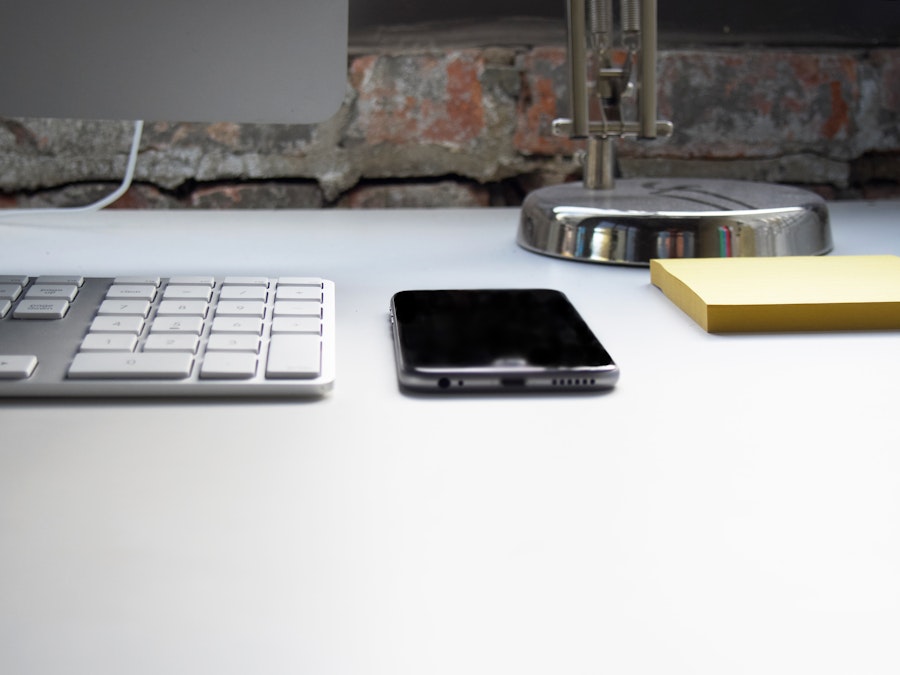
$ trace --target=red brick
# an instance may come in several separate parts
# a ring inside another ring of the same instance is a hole
[[[525,54],[520,60],[523,79],[523,92],[519,103],[518,124],[513,140],[516,150],[525,154],[544,155],[571,154],[576,146],[570,140],[552,135],[552,121],[566,114],[562,102],[566,100],[567,74],[565,49],[558,47],[538,47]]]
[[[473,144],[485,131],[484,96],[479,78],[484,67],[481,51],[464,50],[437,55],[384,55],[359,57],[351,63],[351,81],[357,92],[355,132],[369,145],[388,144],[424,143],[463,147]]]

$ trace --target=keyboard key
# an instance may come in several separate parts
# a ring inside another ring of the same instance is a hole
[[[70,304],[67,300],[61,299],[53,299],[49,300],[24,300],[18,304],[13,313],[13,318],[24,319],[62,319],[66,314],[69,308]]]
[[[322,288],[322,281],[320,278],[308,277],[279,277],[277,283],[280,286],[312,286],[318,288]]]
[[[237,285],[233,286],[223,286],[220,293],[221,300],[240,300],[245,301],[254,300],[265,301],[267,296],[267,288],[263,286],[256,286]]]
[[[137,341],[136,335],[128,333],[89,333],[82,342],[80,348],[81,351],[123,351],[128,352],[133,351]]]
[[[80,352],[74,357],[67,376],[74,379],[125,378],[148,379],[184,379],[190,375],[193,359],[191,354],[177,353],[142,352],[138,353],[110,353]]]
[[[275,317],[282,316],[298,316],[321,317],[321,305],[317,303],[293,301],[274,302],[273,312]]]
[[[304,335],[282,334],[273,336],[270,341],[266,371],[266,378],[312,378],[319,376],[321,365],[321,339],[315,335]]]
[[[150,329],[151,333],[163,333],[167,332],[184,333],[189,333],[197,335],[201,334],[203,327],[203,318],[190,316],[184,317],[157,317],[153,322]]]
[[[189,299],[197,299],[206,301],[210,300],[212,292],[211,288],[203,285],[175,285],[169,284],[163,292],[163,298],[168,300]]]
[[[114,278],[114,284],[126,284],[147,285],[151,285],[155,287],[159,286],[161,281],[160,277],[123,276]]]
[[[208,302],[201,300],[188,300],[184,301],[172,300],[163,300],[159,305],[157,316],[190,316],[205,317],[208,310]]]
[[[273,319],[272,326],[272,333],[309,333],[319,335],[321,331],[321,320],[317,317],[278,317]]]
[[[258,335],[245,334],[217,333],[210,335],[207,345],[207,351],[240,351],[258,353],[260,346],[260,340]]]
[[[125,298],[145,300],[149,301],[154,299],[157,291],[156,286],[147,284],[114,284],[107,290],[106,298]]]
[[[22,290],[22,286],[18,284],[0,284],[0,299],[7,299],[14,300],[18,298]]]
[[[255,354],[243,352],[213,352],[207,354],[201,367],[200,377],[206,379],[248,379],[255,376],[257,367],[257,358]]]
[[[29,276],[9,275],[0,275],[0,284],[9,284],[21,286],[25,286],[29,280]]]
[[[0,298],[0,318],[4,318],[12,307],[12,301],[4,298]]]
[[[178,276],[169,278],[169,285],[199,285],[212,287],[215,283],[215,278],[211,276]]]
[[[216,316],[249,316],[262,318],[265,314],[265,303],[257,301],[220,301],[216,310]]]
[[[254,318],[232,317],[214,317],[211,329],[213,333],[251,333],[257,335],[261,335],[263,323],[262,319]]]
[[[97,316],[92,322],[90,328],[90,332],[99,332],[106,333],[110,332],[121,333],[127,333],[138,335],[142,330],[145,322],[141,316],[117,316]]]
[[[148,316],[151,305],[150,301],[132,300],[104,300],[100,305],[97,311],[98,315],[132,315],[144,317]]]
[[[77,294],[79,287],[73,284],[67,285],[40,285],[36,284],[27,290],[24,298],[51,298],[64,299],[72,302]]]
[[[322,292],[320,287],[302,286],[284,286],[279,284],[276,290],[275,300],[287,300],[304,301],[321,302],[322,298]]]
[[[195,353],[199,344],[199,337],[193,334],[171,333],[156,333],[148,336],[144,344],[143,351],[147,352],[154,351],[179,351]]]
[[[40,284],[59,285],[57,284],[74,285],[80,288],[83,284],[85,279],[81,276],[71,276],[49,275],[42,275],[36,278],[35,284]]]
[[[37,366],[38,360],[36,356],[32,355],[0,355],[0,379],[8,380],[11,379],[25,379],[31,376]]]
[[[223,286],[233,285],[256,286],[268,287],[270,282],[269,277],[249,276],[226,276],[223,282]]]

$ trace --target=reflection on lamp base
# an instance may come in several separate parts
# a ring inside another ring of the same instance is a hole
[[[522,207],[518,243],[530,251],[573,260],[631,265],[647,265],[652,258],[748,257],[826,254],[833,248],[826,204],[820,196],[806,190],[779,185],[716,179],[619,179],[610,190],[591,190],[576,182],[538,189],[527,196]]]

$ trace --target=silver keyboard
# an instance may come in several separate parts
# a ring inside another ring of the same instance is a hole
[[[321,396],[332,389],[335,377],[335,306],[333,282],[318,278],[225,276],[136,277],[24,276],[0,276],[0,397],[61,396]]]

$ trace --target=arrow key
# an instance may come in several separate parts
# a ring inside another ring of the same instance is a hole
[[[0,379],[26,379],[32,375],[38,363],[36,355],[0,355]]]

